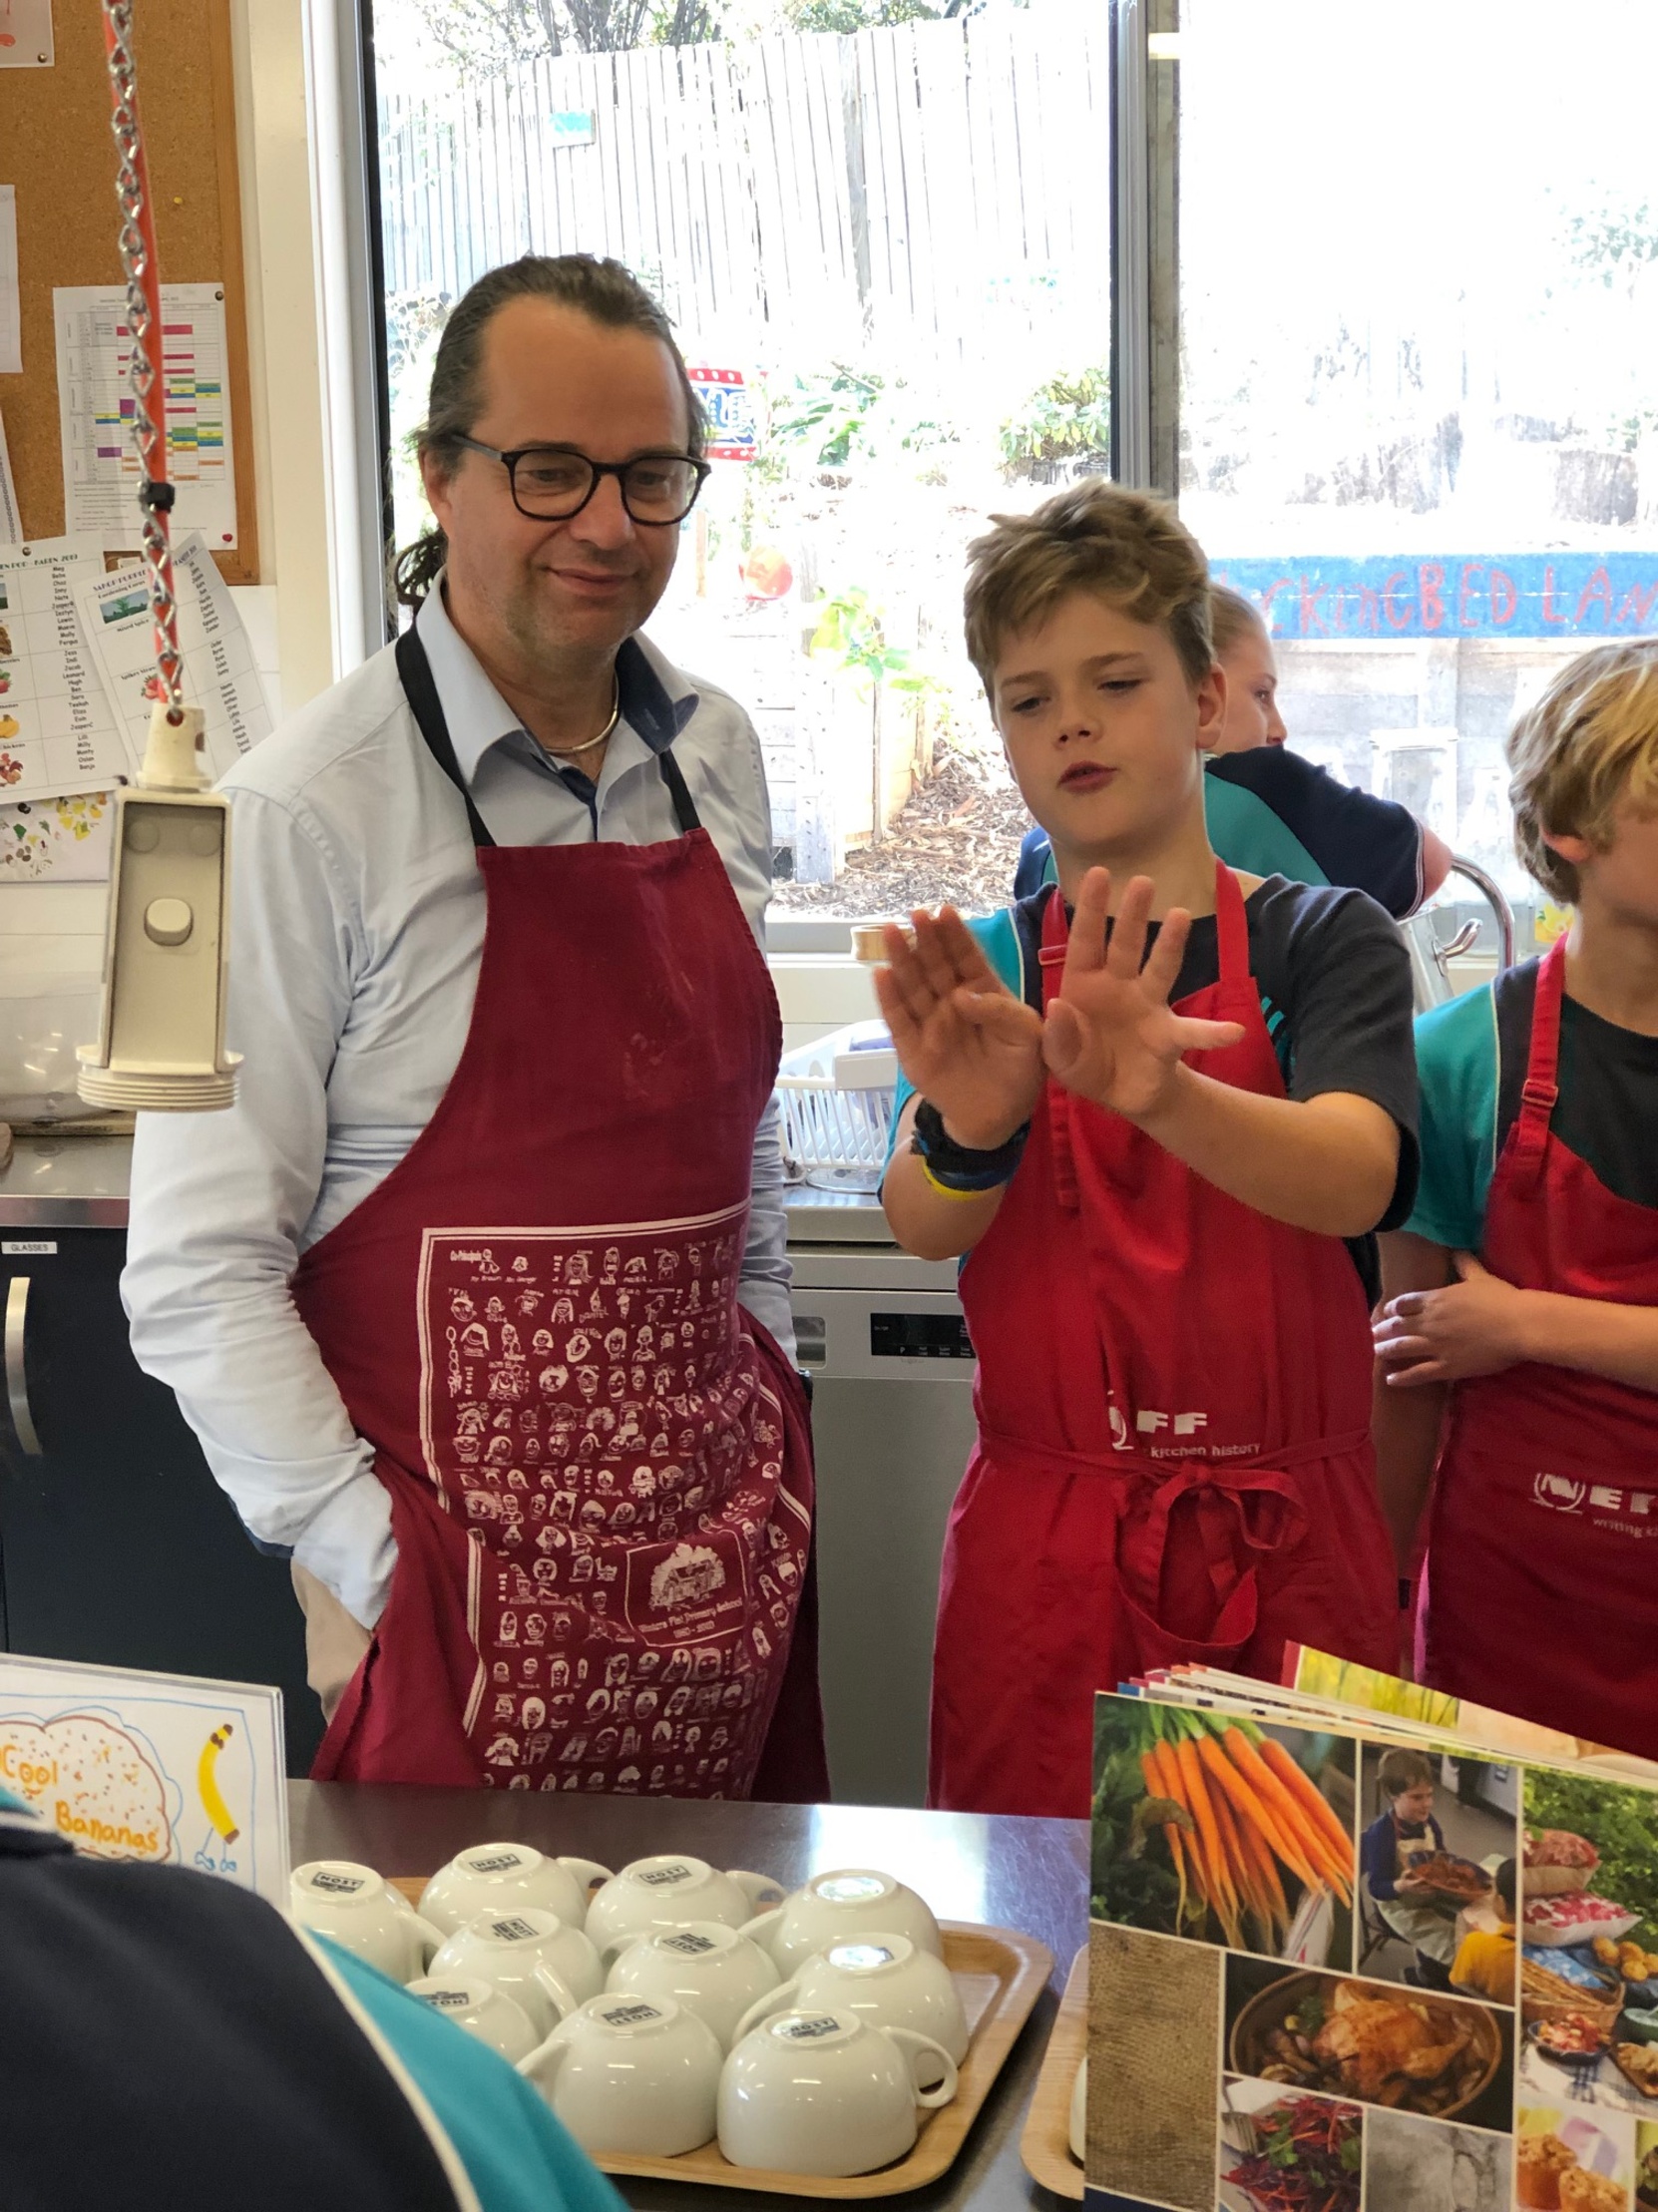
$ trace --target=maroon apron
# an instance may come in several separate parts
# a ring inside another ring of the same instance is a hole
[[[754,1137],[779,1062],[780,1016],[762,957],[668,749],[658,759],[683,834],[663,844],[494,848],[461,778],[424,654],[412,631],[397,646],[399,670],[426,743],[465,799],[487,891],[487,935],[462,1059],[429,1124],[391,1175],[301,1258],[292,1295],[390,1496],[398,1558],[385,1614],[317,1754],[314,1778],[718,1797],[827,1795],[808,1579],[814,1476],[800,1382],[770,1336],[738,1303]]]
[[[1609,1746],[1658,1759],[1658,1393],[1556,1366],[1530,1362],[1453,1385],[1434,1493],[1421,1657],[1424,1680],[1458,1695]],[[1566,940],[1560,939],[1538,966],[1526,1085],[1487,1194],[1481,1258],[1490,1271],[1518,1287],[1630,1305],[1658,1305],[1658,1213],[1608,1191],[1585,1162],[1552,1136]]]
[[[1391,1668],[1398,1655],[1397,1584],[1369,1445],[1371,1338],[1364,1289],[1343,1242],[1278,1223],[1220,1191],[1131,1124],[1048,1082],[1003,1206],[963,1269],[961,1293],[980,1363],[976,1394],[980,1434],[947,1534],[934,1673],[930,1801],[953,1808],[1084,1818],[1088,1809],[1093,1694],[1149,1667],[1206,1662],[1277,1680],[1286,1639]],[[1219,981],[1178,1004],[1181,1015],[1244,1025],[1239,1045],[1185,1056],[1203,1074],[1263,1096],[1284,1097],[1283,1083],[1251,975],[1244,899],[1230,870],[1216,866]],[[1044,1002],[1055,996],[1067,938],[1063,900],[1055,888],[1043,919]]]

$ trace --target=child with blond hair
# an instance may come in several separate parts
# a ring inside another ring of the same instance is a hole
[[[1148,496],[1089,482],[995,526],[971,548],[966,637],[1018,784],[1052,845],[1058,882],[971,927],[949,909],[889,933],[879,989],[905,1079],[883,1197],[898,1242],[925,1257],[965,1256],[960,1289],[978,1359],[978,1440],[947,1535],[934,1669],[931,1796],[957,1809],[1080,1817],[1088,1808],[1092,1694],[1146,1668],[1203,1659],[1276,1679],[1288,1639],[1385,1667],[1398,1655],[1397,1583],[1377,1500],[1369,1435],[1371,1230],[1407,1215],[1416,1175],[1410,970],[1395,926],[1363,893],[1235,873],[1217,860],[1205,827],[1202,759],[1223,711],[1204,555],[1169,508]]]
[[[1574,909],[1570,929],[1545,953],[1419,1021],[1423,1164],[1416,1206],[1402,1233],[1384,1240],[1386,1303],[1379,1321],[1376,1431],[1384,1496],[1402,1562],[1413,1556],[1434,1471],[1419,1658],[1427,1682],[1571,1733],[1658,1758],[1658,641],[1603,646],[1570,662],[1514,727],[1507,744],[1518,855],[1546,893]]]

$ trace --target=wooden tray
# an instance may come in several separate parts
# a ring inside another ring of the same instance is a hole
[[[1052,2193],[1078,2201],[1084,2197],[1084,2171],[1069,2150],[1069,2114],[1075,2074],[1087,2050],[1088,1952],[1085,1946],[1073,1961],[1046,2050],[1022,2138],[1022,2160],[1031,2177]]]
[[[959,2069],[960,2084],[956,2098],[940,2111],[919,2113],[920,2133],[909,2156],[875,2172],[846,2178],[801,2175],[729,2164],[715,2142],[672,2158],[594,2153],[596,2164],[612,2175],[649,2177],[762,2192],[846,2199],[900,2194],[938,2180],[952,2165],[1052,1969],[1052,1955],[1036,1940],[1009,1929],[942,1922],[945,1961],[957,1978],[970,2028],[970,2048]],[[394,1878],[395,1886],[417,1904],[427,1878]]]

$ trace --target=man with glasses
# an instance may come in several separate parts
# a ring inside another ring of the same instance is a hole
[[[760,948],[770,875],[770,817],[756,735],[734,700],[680,674],[638,635],[670,578],[682,523],[706,475],[697,405],[665,315],[617,262],[531,256],[485,275],[454,308],[439,344],[418,451],[437,527],[402,555],[395,574],[413,626],[238,766],[227,782],[234,810],[231,1026],[245,1060],[236,1108],[209,1121],[140,1121],[126,1291],[139,1361],[171,1385],[255,1542],[289,1551],[306,1616],[309,1674],[329,1716],[317,1777],[715,1796],[826,1794],[810,1583],[811,1447],[793,1353],[773,1087],[781,1027]]]

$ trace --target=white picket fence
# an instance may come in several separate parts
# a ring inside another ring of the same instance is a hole
[[[708,333],[758,351],[784,333],[827,357],[865,341],[915,350],[970,369],[983,353],[1047,329],[1062,305],[1068,359],[1105,353],[1107,118],[1105,9],[1082,7],[911,25],[849,36],[803,35],[543,61],[492,81],[382,99],[380,121],[386,287],[388,296],[457,295],[484,269],[527,250],[615,254],[657,290],[686,340]],[[571,119],[592,117],[592,144],[570,143]]]

